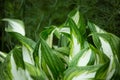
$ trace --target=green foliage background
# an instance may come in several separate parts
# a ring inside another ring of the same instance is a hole
[[[25,23],[26,29],[26,36],[27,36],[35,40],[36,41],[40,32],[46,27],[52,24],[55,25],[59,25],[63,23],[66,19],[68,14],[71,10],[75,8],[79,8],[80,10],[84,15],[87,19],[96,24],[107,31],[113,33],[118,36],[120,37],[120,0],[13,0],[0,0],[0,19],[7,17],[8,18],[22,19]],[[5,51],[9,51],[10,49],[14,47],[14,43],[16,42],[17,44],[17,41],[16,41],[9,36],[9,35],[4,32],[5,25],[4,23],[0,21],[0,34],[1,32],[0,39],[0,49]]]

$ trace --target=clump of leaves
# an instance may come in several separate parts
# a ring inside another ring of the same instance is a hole
[[[31,39],[26,37],[25,35],[25,31],[23,22],[19,20],[13,19],[3,19],[3,20],[8,22],[8,26],[5,30],[21,43],[21,45],[16,45],[14,49],[12,49],[7,56],[4,52],[0,52],[0,62],[1,60],[0,67],[0,80],[53,80],[94,80],[98,79],[107,80],[113,79],[117,80],[120,75],[120,69],[119,71],[120,65],[120,54],[119,56],[120,48],[120,39],[116,36],[101,29],[96,25],[88,21],[85,21],[84,19],[77,9],[74,9],[68,16],[68,18],[65,23],[58,27],[54,26],[51,26],[45,30],[40,33],[39,40],[36,42]]]

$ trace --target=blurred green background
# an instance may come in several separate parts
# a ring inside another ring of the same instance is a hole
[[[94,23],[103,29],[116,35],[119,37],[120,37],[120,0],[0,0],[0,20],[4,18],[11,18],[23,20],[25,24],[26,34],[26,36],[34,40],[35,41],[37,41],[39,33],[46,27],[51,25],[55,25],[59,26],[61,24],[66,20],[67,16],[72,9],[80,7],[79,8],[80,10],[88,20]],[[8,35],[4,30],[7,25],[4,22],[0,21],[0,50],[3,51],[7,51],[7,52],[14,47],[15,43],[17,43],[18,42]]]

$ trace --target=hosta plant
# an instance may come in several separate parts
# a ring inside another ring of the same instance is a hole
[[[25,28],[23,22],[19,20],[6,18],[2,20],[8,22],[8,27],[5,28],[6,32],[7,32],[21,43],[21,46],[20,44],[15,46],[15,48],[11,50],[8,54],[1,52],[0,53],[0,80],[119,80],[120,72],[120,39],[116,36],[101,29],[96,25],[90,22],[85,20],[78,10],[74,9],[68,16],[68,19],[62,25],[58,27],[54,26],[51,26],[42,31],[39,36],[39,40],[36,42],[29,38],[25,36]]]

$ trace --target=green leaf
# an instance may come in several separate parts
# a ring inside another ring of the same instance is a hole
[[[33,54],[32,54],[36,44],[37,43],[32,40],[26,37],[21,35],[21,34],[14,32],[10,32],[11,35],[20,42],[21,42],[23,46],[22,45],[23,57],[24,61],[29,63],[34,64],[33,58]]]
[[[33,52],[33,57],[35,64],[35,66],[40,67],[41,70],[41,52],[40,41],[38,41]]]
[[[53,44],[53,34],[55,30],[55,26],[52,26],[50,27],[45,30],[41,32],[40,36],[42,36],[45,41],[46,39],[47,44],[51,47],[53,46],[52,42]]]
[[[7,55],[6,53],[0,51],[0,62],[4,62],[5,59]]]
[[[33,79],[34,80],[48,80],[47,76],[46,75],[41,68],[40,70],[39,68],[28,63],[25,63],[26,67],[26,68]]]
[[[88,26],[91,32],[92,36],[93,42],[98,49],[100,49],[101,45],[100,40],[96,33],[105,33],[105,31],[104,31],[94,24],[89,22],[88,21]]]
[[[29,49],[27,48],[23,45],[22,47],[22,51],[23,57],[24,62],[27,62],[34,65],[33,55],[31,51],[27,50]]]
[[[0,67],[0,71],[1,71],[0,75],[2,80],[22,80],[20,79],[25,80],[27,79],[32,80],[32,79],[27,70],[25,70],[25,65],[23,61],[22,53],[21,49],[18,48],[20,47],[15,47],[9,54],[6,58],[5,62],[0,65],[3,67]]]
[[[69,19],[68,24],[69,22],[70,30],[71,39],[70,44],[71,47],[70,52],[70,59],[76,55],[81,49],[81,46],[83,46],[82,43],[83,45],[82,40],[82,38],[80,32],[79,32],[77,27],[75,23],[74,23],[72,19]]]
[[[58,47],[68,47],[69,43],[69,41],[68,37],[64,34],[65,35],[61,34],[60,37],[60,39],[58,41]]]
[[[68,47],[57,47],[53,46],[54,50],[58,51],[59,52],[64,55],[68,56],[70,52]]]
[[[26,47],[28,48],[29,51],[30,49],[31,53],[35,47],[36,43],[36,42],[33,41],[33,40],[21,35],[21,34],[14,32],[10,32],[11,35],[20,42]]]
[[[109,59],[103,52],[96,48],[92,45],[90,45],[90,50],[91,48],[93,55],[94,53],[95,58],[94,56],[95,60],[94,63],[95,61],[94,65],[99,64],[104,64],[109,61]]]
[[[100,33],[105,33],[107,32],[101,29],[96,25],[88,21],[88,26],[91,32],[94,33],[94,32],[97,33],[95,32]]]
[[[62,28],[59,28],[59,32],[62,33],[70,34],[70,28],[68,27],[63,26]]]
[[[89,54],[90,52],[91,51],[87,48],[82,50],[75,56],[74,56],[70,64],[70,66],[86,66],[89,60],[85,60],[90,58],[86,58],[91,56]],[[84,60],[84,64],[83,62]],[[88,56],[87,57],[87,55],[88,55]]]
[[[11,51],[11,55],[13,55],[14,60],[16,65],[18,66],[16,67],[22,67],[20,68],[25,69],[25,67],[23,59],[22,53],[21,49],[18,48],[20,47],[16,48],[15,49]]]
[[[80,80],[85,79],[94,78],[97,70],[102,66],[100,65],[94,65],[96,66],[92,65],[94,66],[90,66],[78,67],[69,67],[64,73],[64,79],[62,80]]]
[[[77,26],[77,27],[79,30],[81,35],[83,35],[85,33],[86,29],[86,24],[82,14],[80,13],[78,9],[74,9],[76,10],[71,11],[69,15],[69,19],[70,18],[74,21]]]
[[[15,32],[19,33],[24,36],[25,36],[24,24],[21,20],[13,19],[12,19],[7,18],[3,19],[3,21],[7,21],[8,23],[8,27],[4,29],[8,32]]]
[[[8,54],[5,59],[3,64],[2,62],[0,65],[0,80],[12,80],[13,76],[12,78],[12,74],[10,70],[11,70],[10,58],[10,54]]]
[[[43,57],[50,70],[53,75],[54,79],[57,79],[60,75],[61,77],[63,72],[65,68],[65,67],[60,58],[56,55],[55,55],[53,51],[42,38],[40,38],[41,46],[42,57]]]
[[[117,63],[119,63],[118,58],[119,57],[115,56],[120,54],[118,53],[119,51],[120,46],[119,48],[120,40],[120,39],[116,37],[115,36],[108,33],[99,33],[98,35],[100,39],[102,45],[101,48],[102,46],[102,51],[103,51],[105,55],[107,55],[110,60],[110,62],[108,70],[107,79],[111,79],[111,78],[117,69],[116,66],[120,65],[120,64]],[[114,42],[115,41],[117,42]]]
[[[106,62],[105,64],[100,67],[96,74],[95,78],[97,79],[101,79],[102,80],[106,79],[108,69],[109,65],[109,62]]]
[[[79,24],[80,15],[78,14],[80,14],[78,10],[79,9],[75,9],[69,13],[68,17],[72,19],[79,28],[78,24]]]
[[[11,71],[13,78],[13,79],[18,80],[22,80],[20,79],[24,80],[28,79],[32,80],[31,76],[30,75],[27,70],[25,70],[24,62],[23,61],[22,56],[18,56],[21,58],[16,59],[18,58],[14,58],[18,55],[21,55],[22,53],[18,51],[20,49],[15,48],[15,49],[11,51],[10,64],[11,62]],[[16,52],[17,52],[17,53],[16,54]]]

